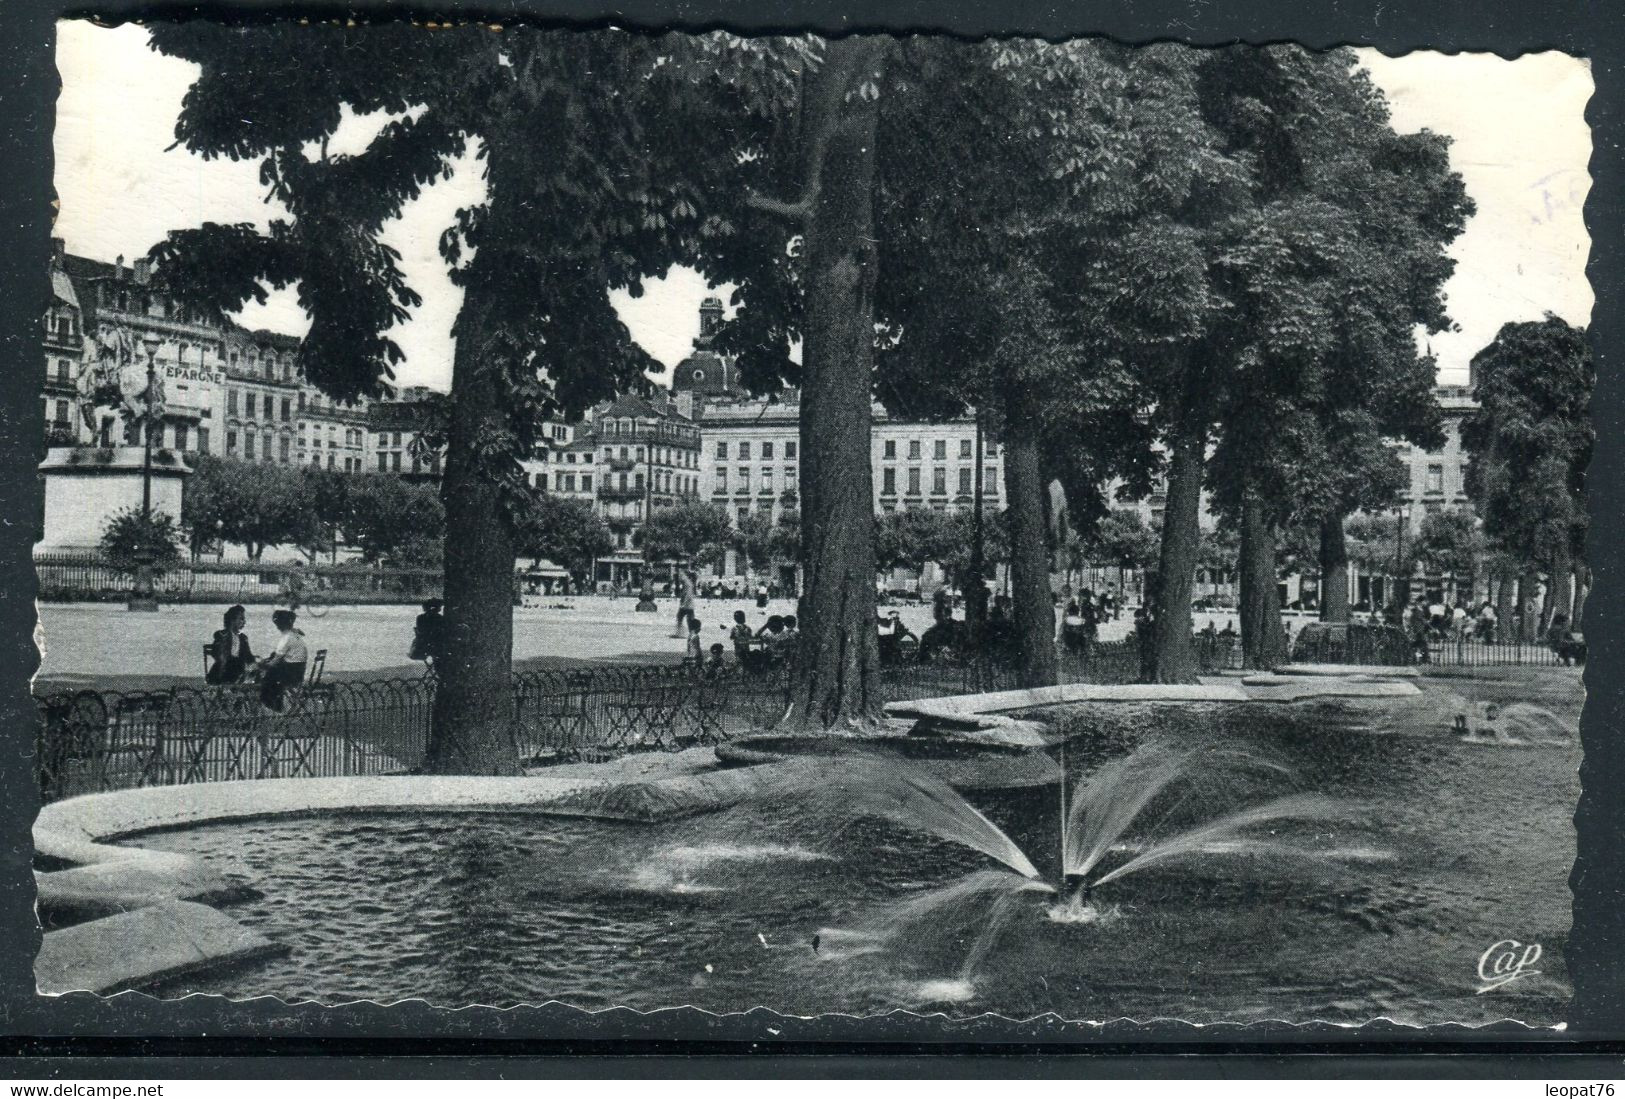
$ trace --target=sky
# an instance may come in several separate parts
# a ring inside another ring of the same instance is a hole
[[[1459,329],[1426,340],[1439,361],[1441,383],[1466,384],[1468,360],[1508,321],[1535,320],[1550,311],[1577,325],[1588,324],[1594,301],[1584,270],[1590,246],[1581,211],[1590,186],[1591,139],[1583,114],[1594,85],[1586,61],[1551,51],[1508,60],[1489,54],[1412,53],[1397,58],[1362,49],[1360,58],[1389,99],[1396,129],[1406,132],[1427,128],[1453,137],[1452,158],[1478,211],[1449,252],[1459,263],[1446,289],[1449,311]],[[58,23],[58,67],[63,79],[55,134],[56,186],[60,208],[55,231],[72,253],[104,260],[140,257],[169,230],[214,221],[265,224],[280,213],[257,182],[257,162],[205,161],[174,145],[174,123],[195,67],[151,52],[143,29],[133,23],[110,29],[79,20]],[[430,186],[387,230],[386,240],[402,252],[402,268],[424,302],[392,335],[407,356],[395,379],[400,384],[447,388],[453,347],[450,330],[461,299],[435,249],[458,208],[480,201],[484,186],[467,156],[448,179]],[[676,268],[636,300],[619,293],[614,303],[635,340],[668,368],[685,357],[698,333],[698,303],[710,290],[697,272]],[[243,324],[302,334],[308,322],[289,293],[241,315]],[[350,118],[330,146],[335,152],[363,146],[375,123]]]

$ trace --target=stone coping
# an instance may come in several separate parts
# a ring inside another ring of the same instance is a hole
[[[212,907],[185,901],[167,901],[47,934],[35,963],[36,985],[41,994],[54,995],[83,990],[103,995],[147,985],[225,963],[239,963],[287,952],[285,948]]]
[[[1131,703],[1246,702],[1249,696],[1238,687],[1218,684],[1092,684],[1075,683],[1049,687],[991,692],[979,694],[890,703],[885,708],[889,715],[931,717],[935,716],[997,713],[1072,703],[1093,702],[1127,702]]]
[[[1304,663],[1294,663],[1275,667],[1274,674],[1288,676],[1345,678],[1355,676],[1365,676],[1384,679],[1417,679],[1420,674],[1416,666],[1404,665],[1359,665]]]

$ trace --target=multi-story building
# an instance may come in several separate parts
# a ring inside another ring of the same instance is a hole
[[[121,329],[132,340],[136,356],[146,356],[148,339],[154,342],[153,363],[164,387],[165,410],[154,444],[192,456],[204,454],[253,461],[357,471],[365,469],[367,402],[336,403],[307,382],[299,361],[300,343],[297,337],[261,330],[253,332],[165,295],[145,258],[126,266],[122,255],[112,264],[68,254],[60,240],[54,240],[51,270],[53,301],[46,319],[46,376],[44,385],[48,430],[62,444],[95,442],[102,446],[136,441],[137,427],[126,419],[110,432],[117,438],[94,438],[76,408],[80,375],[98,355],[98,341]]]
[[[398,390],[391,399],[375,401],[370,406],[364,448],[374,465],[361,467],[375,472],[399,474],[412,479],[436,479],[441,475],[443,458],[440,450],[423,442],[427,403],[435,397],[434,390],[418,386]]]
[[[693,421],[681,414],[671,399],[626,396],[592,410],[590,421],[596,491],[600,511],[615,538],[616,551],[596,564],[595,579],[600,584],[635,586],[644,580],[640,532],[642,526],[657,510],[700,496],[700,431]]]

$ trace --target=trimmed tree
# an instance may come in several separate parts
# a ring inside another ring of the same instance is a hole
[[[714,562],[719,559],[733,535],[727,511],[712,503],[695,500],[685,500],[668,507],[656,509],[641,529],[641,542],[645,560],[651,564],[666,561],[675,561],[686,567]]]

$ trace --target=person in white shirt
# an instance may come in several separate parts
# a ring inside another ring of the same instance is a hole
[[[308,661],[308,652],[303,633],[295,627],[296,615],[293,610],[279,609],[273,613],[273,623],[279,632],[279,637],[270,655],[261,663],[262,675],[260,701],[270,710],[280,713],[284,710],[286,689],[303,682]]]

